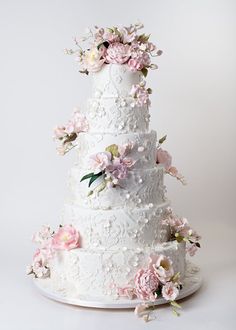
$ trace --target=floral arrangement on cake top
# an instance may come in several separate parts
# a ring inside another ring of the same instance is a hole
[[[51,230],[50,226],[46,225],[42,226],[41,230],[34,234],[32,238],[33,242],[39,245],[39,247],[36,251],[33,257],[33,261],[31,265],[27,269],[27,275],[33,274],[37,278],[46,278],[50,276],[50,271],[49,262],[54,256],[56,251],[63,250],[69,250],[81,247],[80,246],[80,235],[78,231],[71,225],[66,225],[62,226],[61,224],[56,232]]]
[[[54,130],[54,139],[60,142],[60,144],[57,148],[58,154],[60,155],[64,155],[77,145],[74,143],[78,136],[80,132],[87,132],[89,127],[88,122],[86,118],[83,114],[80,113],[78,109],[75,109],[75,110],[72,117],[65,125],[61,126],[56,126]]]
[[[99,184],[95,188],[95,189],[90,191],[89,195],[93,194],[94,192],[98,193],[107,187],[115,187],[119,186],[120,180],[127,178],[129,170],[131,169],[135,162],[135,161],[128,157],[127,157],[133,147],[133,143],[128,143],[121,146],[114,144],[107,147],[104,152],[99,152],[91,156],[90,157],[90,168],[94,171],[90,173],[83,176],[80,181],[83,181],[89,179],[89,187],[97,180],[99,179]]]
[[[194,256],[197,250],[201,247],[199,241],[201,237],[196,231],[191,228],[187,219],[182,217],[177,216],[170,207],[166,210],[166,215],[162,222],[165,226],[166,224],[170,230],[170,239],[173,240],[177,240],[177,242],[185,242],[186,244],[186,251],[190,256]]]
[[[179,273],[174,273],[173,265],[171,259],[161,254],[162,255],[151,255],[149,261],[147,268],[142,268],[138,270],[134,278],[134,286],[129,286],[121,288],[118,288],[118,296],[122,297],[126,297],[129,299],[140,299],[144,301],[144,303],[137,306],[135,310],[135,314],[143,317],[147,321],[149,320],[144,317],[148,318],[149,313],[145,313],[145,310],[151,306],[151,302],[155,302],[158,298],[163,298],[170,303],[173,308],[174,315],[180,315],[176,308],[180,308],[180,305],[176,303],[175,299],[177,298],[182,287]]]
[[[179,172],[176,167],[172,166],[172,157],[168,152],[168,151],[162,149],[161,146],[165,141],[167,137],[167,135],[166,135],[160,139],[158,145],[157,144],[156,157],[156,162],[157,164],[161,164],[164,166],[165,170],[165,172],[178,180],[184,185],[186,185],[186,181],[183,175],[179,173]]]
[[[157,65],[151,62],[151,58],[162,54],[162,51],[158,49],[156,45],[149,41],[150,36],[143,33],[139,33],[139,30],[143,28],[143,24],[137,23],[126,27],[124,26],[116,26],[107,28],[103,28],[96,26],[92,29],[88,28],[85,35],[77,40],[75,37],[76,50],[70,49],[66,49],[66,54],[75,54],[80,66],[80,72],[87,74],[100,71],[103,66],[110,63],[117,64],[127,64],[127,65],[131,71],[141,71],[145,77],[148,73],[148,69],[157,69]],[[84,49],[80,46],[80,42],[88,42]]]

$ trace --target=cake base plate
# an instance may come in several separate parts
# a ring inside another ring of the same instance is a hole
[[[48,298],[55,300],[59,302],[78,306],[95,308],[114,309],[120,309],[135,308],[139,304],[144,302],[138,299],[130,300],[126,298],[109,299],[109,297],[106,299],[100,299],[96,297],[92,297],[79,295],[75,297],[70,296],[66,294],[65,290],[56,289],[53,284],[50,278],[45,279],[34,279],[34,283],[41,293]],[[187,262],[185,277],[183,282],[183,286],[177,299],[178,300],[186,297],[192,294],[197,291],[200,287],[202,283],[202,277],[201,273],[200,268],[191,262]],[[169,303],[164,299],[159,297],[156,301],[151,303],[153,305],[159,305]]]

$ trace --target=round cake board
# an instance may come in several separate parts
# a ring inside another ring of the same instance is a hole
[[[118,309],[135,308],[139,304],[145,301],[137,299],[130,300],[126,298],[119,298],[115,300],[107,298],[102,300],[98,298],[86,296],[82,296],[73,297],[66,294],[64,290],[55,289],[52,282],[50,278],[45,279],[34,279],[34,283],[41,293],[48,298],[52,299],[59,302],[78,306],[95,308],[114,309]],[[187,262],[185,277],[183,282],[183,286],[177,299],[178,300],[186,297],[192,294],[197,291],[200,287],[202,283],[202,277],[201,273],[200,268],[191,262]],[[161,305],[169,302],[162,298],[158,298],[158,299],[150,304],[155,305]]]

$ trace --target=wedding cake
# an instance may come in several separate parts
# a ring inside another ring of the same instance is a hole
[[[153,302],[163,299],[178,307],[175,301],[183,289],[186,270],[186,251],[192,256],[199,247],[199,236],[189,225],[187,219],[178,216],[174,213],[166,196],[164,177],[167,173],[185,184],[183,177],[173,165],[170,154],[161,148],[167,136],[157,139],[157,133],[149,128],[150,113],[149,115],[151,89],[147,88],[145,80],[149,69],[157,69],[156,65],[151,63],[151,59],[163,53],[149,40],[149,35],[139,33],[142,24],[135,24],[128,27],[96,28],[87,31],[86,36],[76,41],[77,50],[66,50],[70,54],[75,54],[80,64],[80,71],[92,77],[92,92],[86,106],[80,110],[76,109],[68,124],[55,127],[55,139],[59,142],[58,151],[62,156],[73,149],[76,156],[76,161],[69,173],[69,195],[63,211],[62,221],[58,229],[53,232],[46,224],[32,239],[40,245],[27,272],[34,274],[38,281],[50,284],[51,289],[69,299],[97,300],[103,302],[118,301],[122,299]],[[83,50],[80,45],[80,41],[89,42],[89,47]]]

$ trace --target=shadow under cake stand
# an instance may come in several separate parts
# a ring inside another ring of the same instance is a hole
[[[135,308],[139,304],[144,301],[137,299],[130,300],[126,298],[119,298],[116,300],[107,298],[102,300],[98,298],[81,295],[76,297],[70,296],[61,290],[54,288],[54,287],[50,278],[44,279],[34,279],[34,283],[41,293],[48,298],[55,300],[59,302],[78,306],[95,308],[114,309]],[[201,273],[200,268],[187,260],[187,264],[185,276],[183,283],[183,287],[181,290],[177,300],[184,298],[192,294],[197,291],[200,287],[202,283],[202,277]],[[160,305],[168,303],[165,299],[159,297],[156,301],[152,302],[152,305]]]

